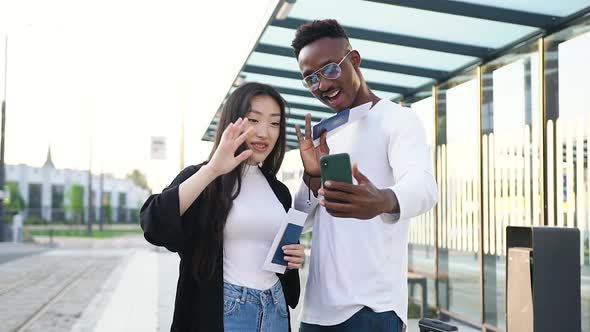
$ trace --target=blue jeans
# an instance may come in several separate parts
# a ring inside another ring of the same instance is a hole
[[[346,321],[337,325],[331,326],[324,326],[301,323],[299,332],[402,332],[403,324],[401,320],[394,311],[376,313],[367,307],[364,307]]]
[[[280,282],[277,282],[274,286],[269,289],[262,291],[239,286],[224,282],[224,332],[286,332],[289,328],[288,313],[284,295]]]

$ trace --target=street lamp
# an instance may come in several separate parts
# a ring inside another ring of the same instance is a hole
[[[278,20],[283,20],[287,18],[296,1],[297,0],[285,0],[281,5],[275,17]]]
[[[88,181],[88,209],[87,228],[87,232],[89,235],[92,234],[92,225],[94,213],[93,209],[92,184],[92,136],[90,137],[89,146],[89,158]]]
[[[3,97],[1,113],[0,136],[0,241],[4,241],[6,225],[4,218],[4,198],[5,176],[5,163],[4,159],[5,149],[5,133],[6,109],[7,75],[7,66],[8,44],[8,37],[6,34],[5,38],[4,75],[4,93]]]

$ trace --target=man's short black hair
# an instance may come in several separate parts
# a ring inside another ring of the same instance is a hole
[[[339,23],[333,19],[326,19],[324,20],[315,20],[315,21],[306,23],[298,27],[295,37],[292,42],[292,47],[297,58],[302,48],[311,43],[317,40],[325,37],[338,38],[344,38],[348,40],[348,35]]]

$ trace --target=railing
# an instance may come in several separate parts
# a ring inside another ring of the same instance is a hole
[[[29,207],[18,212],[23,218],[25,224],[41,224],[54,223],[77,224],[83,224],[87,223],[88,217],[88,209],[81,211],[70,210],[61,208],[57,208],[43,207],[39,208],[35,207]],[[113,223],[139,223],[139,209],[109,207],[93,208],[93,223],[97,224],[102,222],[106,224]],[[5,223],[11,223],[12,217],[17,211],[5,211]]]

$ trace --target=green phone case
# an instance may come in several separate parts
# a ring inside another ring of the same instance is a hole
[[[344,182],[352,184],[352,177],[350,157],[347,153],[341,153],[339,154],[327,155],[320,158],[320,168],[322,183],[322,187],[325,182],[329,180],[334,181],[340,182]],[[345,203],[339,200],[325,198],[330,202],[341,203]]]
[[[320,169],[321,173],[322,183],[329,180],[333,181],[351,183],[352,185],[352,177],[350,157],[347,153],[341,153],[339,154],[328,155],[320,157]]]

